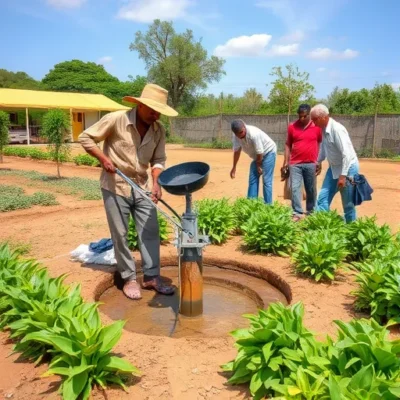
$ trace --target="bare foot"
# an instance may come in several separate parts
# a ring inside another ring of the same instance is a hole
[[[123,292],[127,298],[134,300],[138,300],[142,298],[141,293],[140,286],[136,281],[130,280],[132,281],[128,281],[124,284],[123,291]]]

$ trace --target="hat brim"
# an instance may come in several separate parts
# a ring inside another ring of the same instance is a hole
[[[144,98],[138,98],[130,96],[127,96],[123,97],[124,102],[125,101],[138,104],[143,104],[156,111],[166,116],[173,117],[178,115],[178,112],[171,107],[153,100]]]

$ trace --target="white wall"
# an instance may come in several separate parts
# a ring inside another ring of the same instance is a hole
[[[92,112],[85,112],[85,126],[84,128],[86,129],[91,126],[99,120],[98,115],[100,114],[96,111]]]

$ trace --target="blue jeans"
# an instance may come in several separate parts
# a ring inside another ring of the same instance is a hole
[[[306,193],[306,208],[307,214],[311,213],[314,209],[316,201],[316,196],[317,192],[316,187],[316,163],[304,163],[298,164],[290,165],[290,180],[292,196],[292,206],[294,215],[303,215],[302,201],[303,195],[302,186],[303,180]]]
[[[263,189],[263,195],[265,203],[270,204],[272,203],[272,189],[273,177],[276,159],[276,152],[270,152],[263,156],[262,165]],[[259,191],[259,184],[260,176],[257,170],[257,166],[255,161],[253,161],[250,166],[249,182],[248,193],[247,198],[257,198]]]
[[[338,183],[338,179],[333,179],[332,171],[330,167],[329,168],[324,179],[324,180],[318,199],[317,205],[317,209],[321,211],[329,211],[331,203],[334,197],[339,190],[337,185]],[[353,199],[355,187],[348,182],[346,182],[346,186],[340,191],[346,224],[355,220],[356,220],[356,211]],[[356,163],[351,165],[348,173],[349,178],[353,176],[357,173],[359,173],[359,165],[360,164]]]

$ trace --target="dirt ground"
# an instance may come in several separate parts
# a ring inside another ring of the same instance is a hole
[[[94,398],[121,399],[248,399],[248,393],[241,387],[229,387],[225,385],[226,377],[221,373],[219,365],[228,361],[236,355],[232,339],[228,336],[221,338],[181,338],[153,337],[125,331],[115,350],[142,370],[142,379],[133,381],[128,394],[118,389],[110,389],[105,397],[101,392],[94,391]],[[36,258],[48,267],[52,275],[69,274],[67,282],[81,282],[83,295],[89,301],[93,301],[95,286],[110,274],[110,269],[92,269],[70,261],[68,254],[80,244],[98,240],[109,235],[102,201],[79,201],[76,197],[56,194],[60,206],[40,207],[0,214],[0,241],[7,240],[31,245],[29,256]],[[335,330],[332,322],[337,319],[348,320],[355,316],[352,305],[353,299],[350,293],[354,288],[352,276],[344,273],[332,284],[316,283],[297,277],[292,272],[289,259],[245,254],[241,250],[239,238],[235,237],[222,246],[210,246],[205,249],[204,260],[217,259],[229,264],[232,260],[253,265],[257,269],[267,269],[278,275],[290,286],[293,298],[291,302],[303,301],[306,310],[305,324],[322,338],[327,334],[334,334]],[[210,164],[211,172],[208,184],[200,191],[194,195],[194,199],[246,196],[249,160],[243,155],[239,165],[236,179],[232,181],[229,176],[232,159],[231,151],[188,149],[175,145],[168,148],[168,165],[189,161],[203,161]],[[18,355],[8,356],[13,348],[5,333],[0,333],[0,394],[1,398],[26,399],[57,399],[58,378],[38,378],[46,369],[46,365],[37,367],[18,359]],[[400,163],[371,161],[361,161],[361,170],[367,177],[374,189],[373,200],[362,205],[358,211],[360,216],[376,214],[379,223],[388,223],[395,232],[399,229],[400,217]],[[6,157],[2,168],[36,171],[51,174],[57,171],[51,162],[35,161]],[[62,166],[62,175],[69,177],[76,176],[98,179],[99,168],[79,167],[70,164]],[[283,186],[279,178],[279,169],[282,163],[282,157],[278,157],[274,183],[274,198],[282,202]],[[181,213],[184,207],[184,199],[165,194],[164,199]],[[15,184],[25,187],[27,181],[22,178],[0,176],[0,183]],[[172,245],[162,246],[162,257],[174,257],[177,251]],[[342,210],[338,196],[332,205]],[[103,315],[103,323],[111,323],[110,319]],[[50,190],[35,184],[35,189]],[[322,176],[318,181],[318,187],[322,182]],[[34,189],[27,188],[28,193]]]

